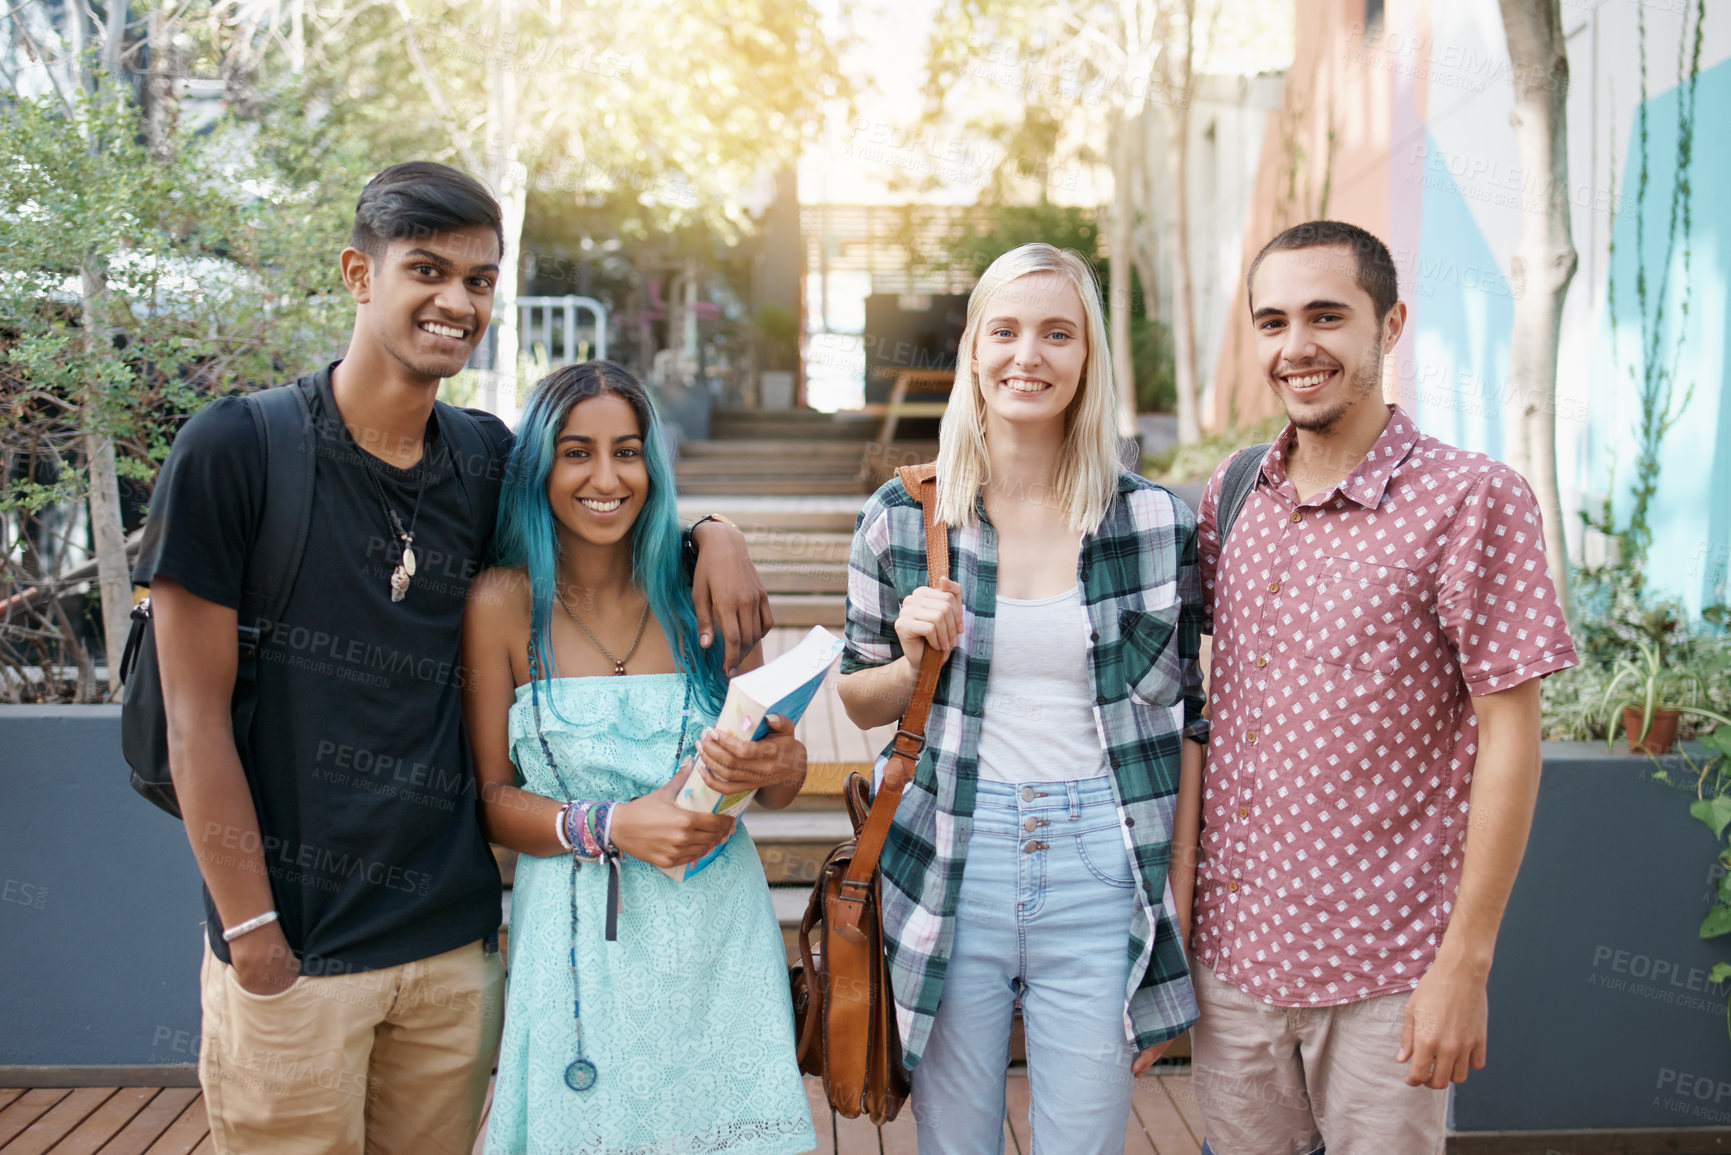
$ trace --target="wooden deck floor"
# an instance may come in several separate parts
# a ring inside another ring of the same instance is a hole
[[[0,1155],[203,1155],[214,1151],[201,1094],[196,1088],[81,1088],[65,1089],[0,1090]],[[1187,1073],[1174,1073],[1138,1079],[1124,1147],[1127,1155],[1199,1155],[1201,1127]],[[867,1155],[878,1150],[877,1131],[865,1120],[840,1120],[835,1130],[840,1149],[832,1142],[829,1113],[817,1080],[806,1079],[819,1139],[817,1155]],[[1030,1155],[1027,1126],[1028,1085],[1025,1077],[1017,1073],[1008,1081],[1010,1124],[1006,1129],[1004,1155]],[[912,1112],[905,1109],[900,1118],[883,1130],[883,1150],[889,1155],[915,1155],[917,1149]]]

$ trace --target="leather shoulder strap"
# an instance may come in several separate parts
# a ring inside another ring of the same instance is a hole
[[[1228,464],[1217,503],[1217,532],[1219,540],[1224,544],[1260,473],[1260,464],[1273,443],[1266,443],[1239,450]]]
[[[897,789],[912,777],[914,766],[924,742],[924,730],[944,658],[928,649],[924,656],[916,683],[898,731],[895,754],[886,770],[885,785],[897,770],[905,770]],[[936,468],[934,464],[899,467],[898,474],[904,487],[921,506],[925,531],[927,584],[933,585],[949,576],[947,526],[936,521]],[[914,743],[904,766],[899,766],[896,756],[902,753],[904,735],[912,739]]]
[[[883,781],[873,800],[865,822],[856,835],[856,848],[837,892],[842,901],[835,930],[851,941],[862,935],[859,923],[902,792],[913,776],[925,743],[924,730],[946,655],[927,647],[914,688],[895,737]],[[935,520],[936,494],[935,465],[903,466],[897,472],[906,491],[921,505],[926,539],[927,581],[929,585],[949,576],[947,526]]]

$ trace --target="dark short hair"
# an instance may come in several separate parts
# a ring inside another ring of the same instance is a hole
[[[377,258],[392,240],[428,236],[474,226],[489,226],[498,236],[501,256],[505,247],[501,208],[486,187],[472,176],[440,163],[417,161],[394,165],[377,174],[364,188],[357,203],[351,246]]]
[[[1249,295],[1258,268],[1268,253],[1323,247],[1347,247],[1355,256],[1357,284],[1371,297],[1379,324],[1398,299],[1398,282],[1396,269],[1387,246],[1375,235],[1353,224],[1331,220],[1317,220],[1294,225],[1281,232],[1266,244],[1251,263],[1246,278],[1247,303],[1255,310]]]

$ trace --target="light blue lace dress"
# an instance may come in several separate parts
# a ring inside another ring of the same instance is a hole
[[[571,858],[520,857],[512,894],[506,1015],[485,1151],[569,1155],[706,1155],[718,1152],[790,1155],[816,1146],[808,1103],[797,1065],[783,944],[755,847],[741,824],[712,864],[683,884],[634,859],[624,864],[617,941],[605,942],[606,868],[586,863],[577,870],[577,957],[584,1056],[596,1066],[595,1086],[577,1093],[565,1084],[566,1067],[577,1055],[569,949],[571,937]],[[549,745],[576,797],[628,800],[664,785],[674,770],[685,691],[683,674],[555,679],[556,716],[543,694],[540,714]],[[536,738],[528,686],[523,686],[509,715],[512,752],[524,788],[551,797],[563,797]],[[694,702],[688,727],[687,754],[709,719]]]

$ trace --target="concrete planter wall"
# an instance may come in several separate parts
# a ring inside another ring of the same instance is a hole
[[[133,793],[119,745],[119,706],[0,706],[0,974],[0,1070],[0,1085],[17,1086],[35,1082],[68,1084],[67,1068],[87,1069],[90,1077],[115,1067],[161,1067],[164,1082],[182,1082],[196,1057],[199,1020],[198,981],[204,918],[199,875],[182,825]]]
[[[1714,848],[1710,833],[1687,814],[1688,795],[1651,781],[1649,761],[1591,744],[1548,744],[1533,838],[1504,923],[1490,986],[1490,1063],[1455,1093],[1451,1115],[1457,1132],[1551,1132],[1587,1128],[1676,1130],[1731,1125],[1731,1041],[1726,1032],[1726,990],[1706,984],[1706,974],[1720,958],[1731,959],[1731,943],[1702,943],[1694,932],[1712,897]],[[101,1080],[117,1067],[157,1067],[165,1081],[184,1081],[196,1056],[202,919],[199,877],[181,825],[131,792],[119,746],[119,707],[0,707],[0,996],[0,1085]]]
[[[1526,857],[1503,923],[1489,988],[1490,1012],[1488,1065],[1455,1091],[1451,1123],[1460,1132],[1523,1132],[1597,1128],[1669,1130],[1731,1126],[1731,1039],[1727,1036],[1726,988],[1706,983],[1715,962],[1731,959],[1731,940],[1700,941],[1696,931],[1711,903],[1717,870],[1712,833],[1687,813],[1691,794],[1651,780],[1654,764],[1643,756],[1607,752],[1601,743],[1546,743],[1539,803]],[[1664,758],[1678,781],[1688,780],[1681,758]]]

